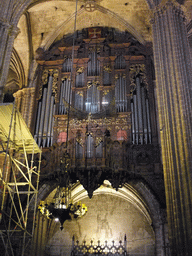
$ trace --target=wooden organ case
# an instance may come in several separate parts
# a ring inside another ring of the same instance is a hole
[[[151,45],[143,46],[127,32],[120,32],[112,28],[99,27],[97,28],[88,28],[81,31],[76,31],[75,35],[70,35],[55,43],[49,49],[38,56],[39,70],[39,75],[37,91],[36,118],[36,124],[34,128],[34,136],[39,146],[43,147],[43,157],[45,164],[43,177],[52,177],[54,170],[58,169],[59,164],[66,153],[65,149],[67,140],[67,153],[73,181],[79,180],[91,197],[93,192],[106,178],[117,188],[129,180],[139,177],[144,178],[148,183],[155,182],[157,176],[162,178],[158,140],[156,125],[156,112],[154,96],[152,53]],[[154,187],[158,194],[164,188],[161,181]],[[72,47],[74,51],[74,58],[72,58]],[[75,42],[73,47],[73,36]]]

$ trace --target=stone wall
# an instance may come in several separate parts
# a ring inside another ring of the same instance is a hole
[[[151,256],[155,255],[154,248],[155,240],[155,236],[151,225],[141,211],[133,203],[126,200],[110,194],[96,194],[92,199],[86,198],[81,201],[88,207],[88,212],[83,218],[64,222],[64,228],[61,232],[57,223],[58,230],[48,242],[46,246],[46,255],[70,255],[72,243],[72,237],[79,241],[79,244],[83,244],[83,240],[87,242],[85,243],[89,245],[92,239],[93,244],[97,245],[99,239],[101,245],[104,245],[107,240],[109,245],[110,245],[114,239],[116,245],[118,245],[120,240],[124,241],[125,234],[127,238],[127,244],[129,255],[134,256],[134,255]]]

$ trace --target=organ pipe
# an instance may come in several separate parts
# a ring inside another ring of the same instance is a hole
[[[115,69],[125,69],[126,64],[125,61],[124,57],[121,55],[117,56],[117,58],[115,60]]]
[[[136,135],[136,139],[135,143],[138,144],[139,144],[139,137],[138,122],[138,115],[136,101],[137,103],[137,97],[135,93],[133,97],[133,103],[134,101],[133,105],[134,103],[134,115],[135,119],[134,117],[135,123],[135,127]]]
[[[54,130],[53,132],[54,117],[56,105],[54,103],[53,112],[51,126],[51,142],[50,146],[54,145],[53,144],[53,134]]]
[[[60,93],[59,109],[59,114],[63,114],[64,112],[63,96],[64,92],[64,81],[62,81]]]
[[[134,105],[133,107],[134,103],[132,101],[131,103],[131,108],[132,122],[132,141],[134,145],[135,143],[135,125],[134,110]]]
[[[147,125],[147,117],[146,104],[145,93],[145,89],[142,85],[141,92],[142,90],[142,101],[143,117],[143,122],[144,128],[143,126],[144,130],[144,143],[146,143],[147,145],[148,141],[148,137],[147,130],[148,132]]]
[[[115,89],[115,94],[116,108],[118,112],[123,112],[127,111],[127,106],[126,89],[126,81],[122,75],[119,75],[121,76],[117,79]]]
[[[87,158],[91,158],[93,155],[93,137],[89,134],[87,138]]]
[[[141,94],[140,79],[138,76],[136,79],[136,85],[137,101],[137,109],[138,113],[139,129],[139,141],[142,145],[143,143],[143,119],[142,114],[141,99]]]
[[[48,89],[46,102],[45,109],[45,114],[44,125],[44,129],[43,133],[45,137],[47,135],[48,125],[49,120],[50,106],[51,97],[52,91],[52,87],[53,77],[51,76],[49,76]],[[46,138],[43,139],[46,140]]]
[[[35,139],[38,144],[38,140],[39,128],[40,119],[41,111],[41,102],[40,100],[38,107],[38,113],[36,125],[35,138]]]
[[[71,72],[72,60],[70,58],[66,58],[65,63],[64,61],[62,71],[65,72]]]
[[[133,93],[131,105],[132,117],[132,128],[133,144],[145,144],[150,143],[152,142],[151,137],[150,115],[149,110],[149,104],[147,96],[145,86],[140,83],[140,79],[138,76],[136,79],[136,88]]]
[[[47,145],[49,148],[50,144],[51,130],[53,118],[52,119],[53,115],[54,103],[54,96],[51,96],[51,104],[50,108],[49,123],[48,127],[47,140]]]
[[[98,76],[100,72],[100,62],[97,58],[97,52],[95,51],[89,54],[90,62],[89,60],[87,70],[88,72],[88,76]]]
[[[42,107],[41,111],[40,124],[39,133],[38,135],[39,139],[39,143],[38,145],[40,146],[43,133],[43,131],[44,117],[45,109],[46,105],[45,107],[47,95],[47,88],[44,88],[43,93]]]
[[[151,134],[150,118],[149,109],[149,104],[148,99],[146,99],[147,113],[148,126],[149,140],[150,145],[152,143]]]
[[[53,126],[53,116],[55,109],[55,105],[54,103],[55,97],[53,94],[52,88],[53,84],[53,79],[52,75],[49,76],[48,85],[43,90],[42,101],[39,101],[37,119],[35,135],[35,138],[39,146],[48,147],[52,144],[52,140],[53,134],[52,130]],[[59,109],[61,110],[61,104]],[[60,101],[61,103],[61,99],[60,97]],[[63,90],[63,88],[60,89]]]
[[[68,79],[64,80],[63,81],[61,87],[60,99],[59,114],[67,114],[67,110],[64,104],[63,100],[68,103],[69,103],[70,97],[70,91],[71,91],[71,94],[72,96],[72,90],[71,90],[70,89],[70,80]]]

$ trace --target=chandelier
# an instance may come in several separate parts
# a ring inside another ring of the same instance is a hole
[[[70,220],[79,218],[85,215],[87,211],[87,209],[86,205],[79,202],[73,204],[71,198],[71,186],[63,187],[58,186],[54,197],[52,202],[49,205],[47,202],[41,201],[38,207],[39,211],[45,216],[49,219],[53,219],[60,222],[60,229],[63,230],[63,225],[66,220]]]

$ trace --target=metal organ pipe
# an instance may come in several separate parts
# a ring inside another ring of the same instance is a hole
[[[40,100],[38,108],[38,112],[36,126],[35,136],[34,137],[37,143],[38,143],[39,128],[40,121],[41,109],[41,102]]]
[[[118,112],[121,112],[120,105],[120,101],[121,97],[120,99],[121,89],[120,91],[121,85],[121,75],[119,79],[118,92]]]
[[[50,146],[54,145],[53,144],[53,129],[54,117],[56,105],[54,103],[53,110],[52,118],[51,127],[51,142]]]
[[[45,113],[46,102],[47,96],[47,88],[44,88],[43,93],[42,107],[41,110],[40,125],[38,137],[39,137],[39,141],[38,144],[40,147],[42,138],[43,132],[43,128]]]
[[[48,131],[47,136],[47,147],[51,146],[50,143],[51,137],[50,139],[51,135],[51,132],[53,117],[54,101],[54,96],[51,96],[50,112],[49,119]]]
[[[142,145],[143,143],[143,123],[142,112],[141,97],[141,91],[140,78],[137,77],[136,80],[136,84],[137,100],[137,105],[138,115],[139,119],[138,117],[139,125],[139,141]]]
[[[126,84],[126,79],[124,79],[124,100],[125,110],[127,113],[127,96],[126,93],[127,95]]]
[[[48,124],[50,116],[50,104],[52,92],[52,85],[53,77],[51,76],[49,76],[48,87],[47,96],[45,108],[45,117],[44,122],[43,137],[43,147],[45,147],[47,139]]]
[[[115,94],[116,108],[118,112],[119,100],[119,88],[118,90],[119,86],[119,79],[117,79],[115,89]]]
[[[132,116],[132,141],[134,145],[135,143],[135,125],[134,110],[134,104],[135,103],[131,102],[131,110],[132,114],[131,112]]]
[[[125,79],[121,74],[120,77],[117,79],[115,89],[116,106],[117,111],[119,112],[123,112],[127,111],[127,107],[126,90],[126,81]]]
[[[148,135],[147,122],[147,118],[146,103],[145,93],[145,89],[143,86],[141,88],[142,100],[143,117],[144,131],[144,143],[146,143],[147,145],[148,141]]]
[[[50,103],[52,91],[52,85],[53,77],[51,76],[49,76],[48,88],[47,95],[45,110],[45,114],[44,127],[44,134],[48,133],[47,132],[48,127],[49,115]]]
[[[147,92],[145,86],[140,84],[140,80],[137,76],[136,81],[136,88],[134,92],[133,93],[131,105],[132,117],[132,125],[133,143],[136,144],[146,144],[151,143],[151,132],[150,119],[149,106],[149,102],[147,96]]]
[[[64,85],[64,81],[62,81],[60,93],[59,108],[59,114],[63,114],[63,108],[64,106],[63,101],[63,97]]]
[[[60,102],[59,114],[66,114],[67,112],[66,107],[65,109],[65,105],[63,101],[63,100],[69,103],[70,86],[70,82],[69,79],[65,79],[67,80],[63,80],[61,87]]]
[[[147,113],[148,127],[149,142],[151,144],[152,143],[151,132],[150,120],[149,107],[149,103],[148,99],[146,99],[146,103]]]
[[[138,122],[138,117],[137,113],[138,115],[137,108],[137,103],[136,105],[137,101],[137,96],[135,93],[133,96],[134,111],[135,129],[136,135],[136,139],[135,143],[138,144],[139,144],[139,137]]]
[[[71,64],[72,60],[69,58],[67,58],[63,64],[63,71],[66,72],[71,72]]]

